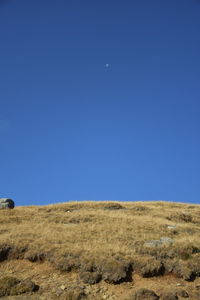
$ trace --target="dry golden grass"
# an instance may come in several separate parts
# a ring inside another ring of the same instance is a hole
[[[114,286],[103,281],[96,285],[102,286],[106,285],[108,299],[125,299],[127,293],[139,286],[146,287],[152,287],[158,292],[162,291],[168,277],[170,284],[177,282],[177,278],[174,274],[143,279],[139,271],[141,265],[150,264],[151,260],[161,261],[169,258],[183,261],[183,263],[200,257],[200,238],[199,234],[200,222],[200,209],[199,205],[162,202],[70,202],[59,204],[44,206],[18,207],[12,210],[0,210],[0,245],[7,245],[16,250],[24,248],[24,256],[14,257],[0,263],[1,278],[4,274],[13,274],[32,278],[42,287],[39,298],[31,298],[35,299],[47,299],[53,297],[53,291],[61,285],[66,277],[58,266],[61,260],[67,257],[73,267],[71,273],[67,273],[68,278],[73,282],[74,278],[78,278],[79,267],[90,263],[100,267],[109,259],[121,260],[133,264],[133,282],[123,283]],[[173,239],[173,243],[154,248],[145,246],[145,241],[158,240],[162,237],[168,237]],[[194,291],[194,284],[200,284],[198,275],[194,281],[184,283],[190,291],[191,295],[190,299],[198,299]],[[100,299],[104,296],[93,292],[95,285],[87,288],[91,289],[87,299]],[[49,277],[42,279],[46,274],[45,269],[49,270]],[[173,229],[168,229],[172,225],[177,227]],[[24,267],[24,272],[18,271]],[[166,276],[165,280],[158,279]],[[168,257],[170,251],[172,257]],[[56,280],[52,279],[55,274]],[[109,290],[112,295],[109,296]],[[17,260],[13,258],[21,258]],[[37,262],[29,262],[34,260]]]

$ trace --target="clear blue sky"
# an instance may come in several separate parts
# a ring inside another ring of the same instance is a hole
[[[100,0],[55,1],[49,0],[0,0],[0,197],[12,197],[18,205],[43,204],[76,200],[164,200],[199,203],[200,199],[200,47],[200,1],[196,0]]]

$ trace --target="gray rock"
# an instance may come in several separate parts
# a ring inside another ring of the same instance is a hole
[[[156,247],[166,244],[171,244],[175,241],[169,237],[161,237],[160,240],[152,240],[147,242],[146,241],[144,245],[148,247]]]
[[[161,245],[163,243],[159,240],[150,240],[152,241],[145,242],[145,244],[144,245],[148,247],[156,247]]]
[[[161,237],[160,240],[162,244],[167,244],[165,243],[170,244],[171,244],[175,241],[169,237]]]
[[[175,225],[168,225],[167,228],[170,229],[176,229],[178,227]]]

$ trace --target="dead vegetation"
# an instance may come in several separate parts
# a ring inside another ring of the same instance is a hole
[[[123,299],[146,299],[143,293],[149,293],[144,291],[137,292],[137,288],[153,288],[152,297],[165,297],[161,295],[166,293],[164,284],[157,283],[149,284],[154,277],[159,283],[161,278],[170,279],[170,284],[175,291],[177,281],[180,280],[187,288],[190,299],[199,299],[200,291],[196,286],[200,285],[200,240],[199,236],[200,216],[200,207],[196,205],[160,202],[71,202],[47,206],[17,207],[13,210],[0,210],[0,280],[5,280],[4,276],[18,278],[20,274],[18,266],[29,264],[37,270],[30,276],[30,270],[25,270],[22,278],[18,279],[18,283],[30,279],[39,287],[37,291],[26,290],[22,293],[29,293],[30,299],[35,299],[36,295],[41,299]],[[50,265],[51,272],[42,281],[42,268]],[[10,291],[0,295],[12,298],[14,292]],[[107,286],[107,291],[102,292],[103,286]],[[176,300],[182,296],[175,293]],[[54,276],[60,278],[55,283]],[[15,284],[13,290],[20,288]],[[142,281],[142,286],[138,283]]]

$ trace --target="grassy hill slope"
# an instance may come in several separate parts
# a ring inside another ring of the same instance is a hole
[[[12,210],[5,209],[0,211],[0,299],[66,299],[70,300],[89,299],[106,300],[161,299],[184,299],[184,295],[193,300],[200,299],[200,207],[196,205],[162,202],[70,202],[45,206],[17,207]],[[149,289],[149,292],[143,289]]]

